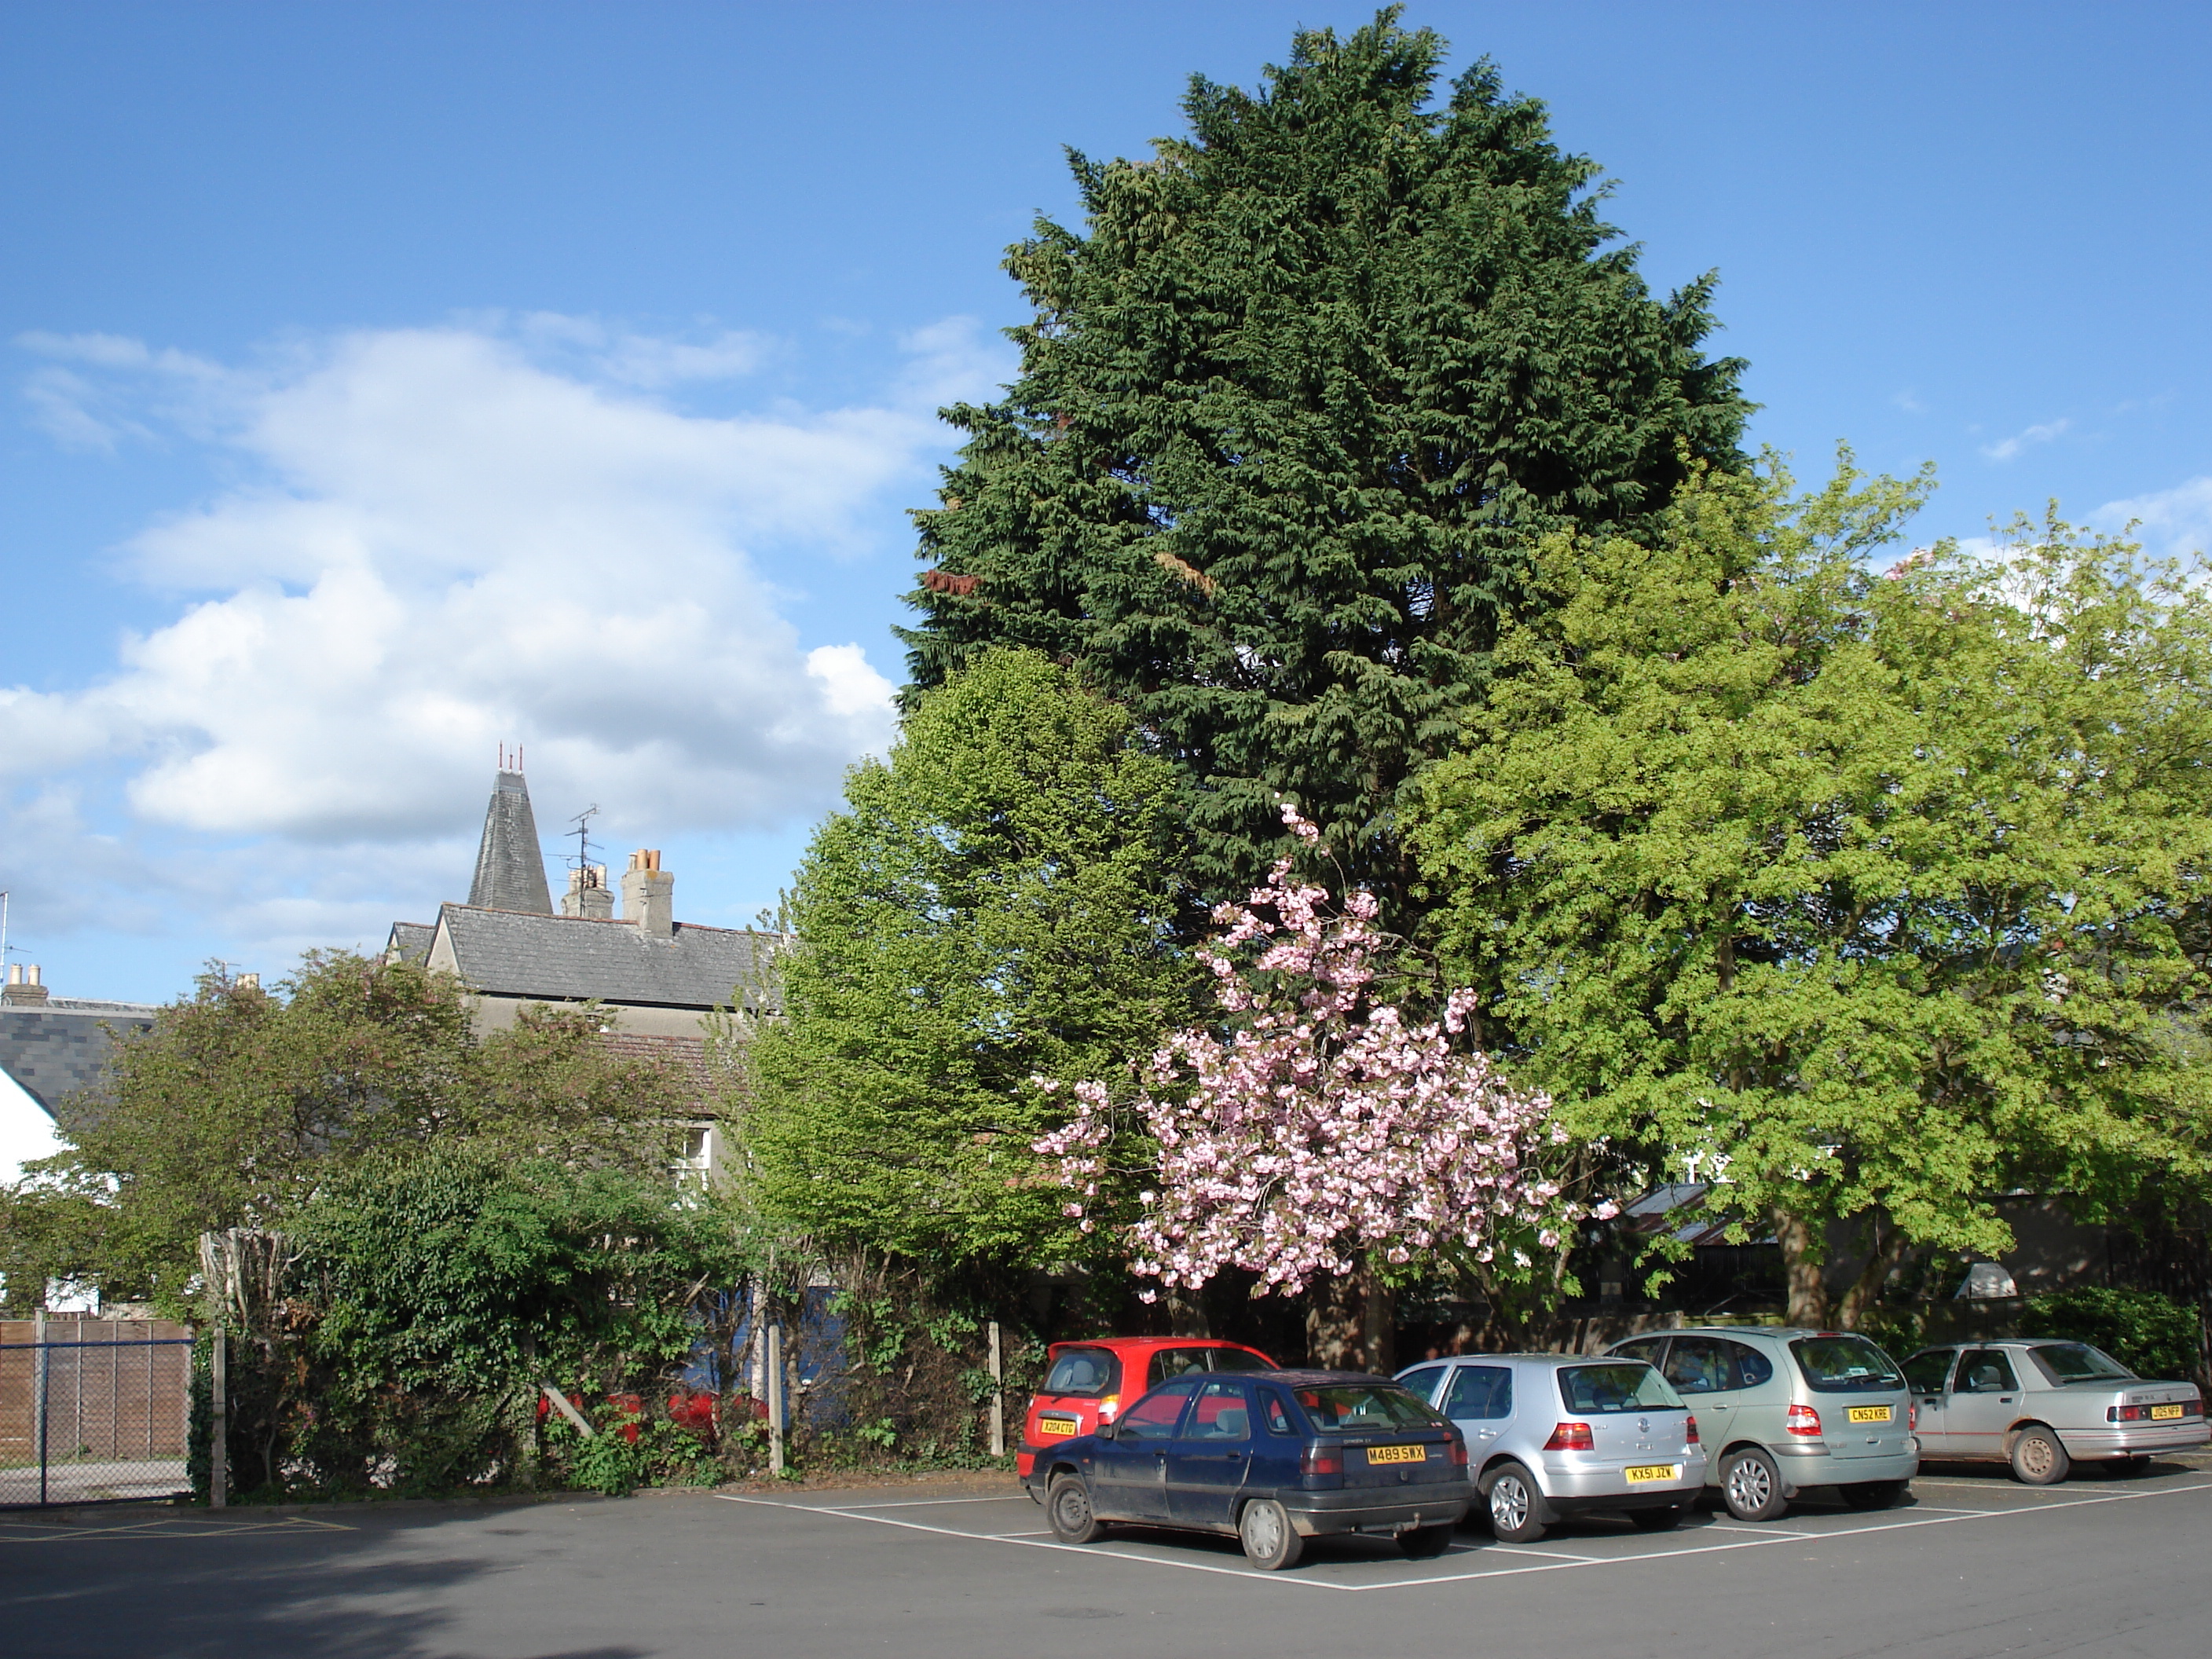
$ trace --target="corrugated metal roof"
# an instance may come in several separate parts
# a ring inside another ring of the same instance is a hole
[[[474,990],[501,996],[709,1010],[743,997],[748,1006],[757,1003],[758,965],[775,947],[773,935],[678,923],[666,939],[646,935],[631,921],[547,915],[450,904],[442,906],[438,928],[449,943],[459,977]]]

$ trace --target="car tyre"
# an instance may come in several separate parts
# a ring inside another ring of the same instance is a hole
[[[1086,1484],[1078,1476],[1064,1474],[1053,1478],[1046,1501],[1048,1522],[1055,1539],[1063,1543],[1075,1545],[1088,1544],[1104,1535],[1105,1528],[1094,1513]]]
[[[1413,1528],[1398,1533],[1396,1541],[1402,1553],[1409,1559],[1418,1560],[1435,1559],[1443,1554],[1451,1545],[1455,1527],[1451,1522]]]
[[[1686,1504],[1674,1504],[1658,1508],[1645,1508],[1629,1511],[1630,1519],[1639,1530],[1653,1533],[1672,1530],[1678,1527],[1685,1517],[1689,1506]]]
[[[1238,1535],[1248,1560],[1263,1571],[1279,1571],[1295,1565],[1303,1554],[1304,1540],[1296,1530],[1282,1504],[1272,1499],[1255,1499],[1246,1505],[1239,1519]]]
[[[1901,1480],[1844,1484],[1838,1489],[1842,1499],[1851,1510],[1869,1511],[1891,1509],[1900,1502],[1907,1492],[1909,1482]]]
[[[2054,1431],[2042,1425],[2031,1425],[2014,1437],[2010,1459],[2012,1471],[2016,1480],[2032,1486],[2049,1486],[2064,1481],[2070,1469],[2070,1461]]]
[[[1780,1518],[1790,1505],[1778,1468],[1771,1455],[1762,1449],[1753,1446],[1731,1454],[1722,1468],[1722,1492],[1728,1509],[1738,1520],[1762,1522]]]
[[[1540,1488],[1532,1474],[1521,1463],[1508,1461],[1486,1472],[1480,1486],[1490,1519],[1492,1534],[1501,1542],[1526,1544],[1543,1537],[1550,1520]]]

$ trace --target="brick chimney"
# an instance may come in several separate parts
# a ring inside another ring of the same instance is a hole
[[[562,897],[561,913],[565,917],[606,920],[614,917],[614,895],[606,885],[606,871],[604,866],[586,865],[570,870],[568,890]]]
[[[673,931],[672,875],[660,870],[660,852],[657,849],[639,849],[631,854],[629,866],[622,879],[623,919],[636,923],[642,937],[671,938]]]
[[[0,991],[0,1006],[13,1007],[34,1007],[46,1006],[49,993],[41,981],[41,969],[39,965],[14,963],[8,966],[6,985]]]

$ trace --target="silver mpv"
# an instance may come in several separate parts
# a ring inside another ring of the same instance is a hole
[[[1451,1419],[1466,1440],[1480,1502],[1499,1540],[1517,1543],[1534,1540],[1559,1518],[1582,1512],[1623,1511],[1644,1530],[1662,1530],[1676,1525],[1707,1482],[1706,1456],[1689,1409],[1660,1375],[1646,1364],[1595,1356],[1514,1354],[1458,1358],[1410,1368],[1396,1379]]]
[[[1736,1518],[1750,1521],[1778,1519],[1803,1489],[1831,1486],[1853,1509],[1882,1509],[1900,1502],[1920,1462],[1911,1395],[1900,1368],[1877,1346],[1862,1334],[1787,1328],[1728,1327],[1684,1329],[1641,1335],[1614,1344],[1608,1352],[1652,1362],[1698,1415],[1705,1443],[1712,1449],[1711,1480]]]

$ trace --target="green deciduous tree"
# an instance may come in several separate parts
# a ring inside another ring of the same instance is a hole
[[[745,1058],[752,1093],[742,1137],[761,1204],[775,1219],[837,1247],[860,1245],[931,1261],[1033,1261],[1079,1246],[1056,1187],[1030,1144],[1061,1116],[1028,1082],[1035,1075],[1069,1079],[1119,1073],[1191,1006],[1191,972],[1173,946],[1174,790],[1168,767],[1135,744],[1127,715],[1034,653],[989,653],[919,704],[886,762],[866,762],[849,776],[846,805],[817,830],[789,898],[788,920],[799,941],[782,959],[782,1019],[764,1024]]]
[[[1199,890],[1207,903],[1241,897],[1285,848],[1276,807],[1286,794],[1312,818],[1400,927],[1411,880],[1395,820],[1404,781],[1449,744],[1502,621],[1524,602],[1527,548],[1553,526],[1650,525],[1693,457],[1732,465],[1744,411],[1735,361],[1703,357],[1711,279],[1655,301],[1595,210],[1595,164],[1554,147],[1539,102],[1507,94],[1486,61],[1462,76],[1441,108],[1429,101],[1444,43],[1385,14],[1347,38],[1306,31],[1257,94],[1194,80],[1183,105],[1192,130],[1142,161],[1073,160],[1086,221],[1080,233],[1045,221],[1007,259],[1036,315],[1017,330],[1022,374],[1004,403],[946,411],[969,439],[933,510],[919,514],[923,556],[938,562],[910,599],[926,615],[907,638],[915,689],[931,687],[994,643],[1036,647],[1124,701],[1180,775]]]
[[[1794,1320],[1852,1323],[1903,1254],[1918,1244],[1995,1254],[2011,1243],[1992,1197],[2026,1186],[2094,1214],[2157,1175],[2201,1184],[2207,1099],[2200,1015],[2208,987],[2208,860],[2212,838],[2212,622],[2179,573],[2144,565],[2131,547],[2050,525],[2017,527],[2007,557],[1981,563],[1939,549],[1876,577],[1866,564],[1918,500],[1923,486],[1856,479],[1847,468],[1829,489],[1793,502],[1784,477],[1713,477],[1686,488],[1656,539],[1551,540],[1541,574],[1559,602],[1510,629],[1489,699],[1468,718],[1463,751],[1431,772],[1416,845],[1448,908],[1448,953],[1485,994],[1482,1041],[1553,1093],[1570,1125],[1680,1174],[1724,1175],[1729,1208],[1782,1243]],[[1832,1310],[1820,1263],[1838,1223],[1859,1229],[1866,1269]]]
[[[1,1269],[12,1285],[35,1285],[60,1274],[93,1278],[112,1297],[149,1297],[181,1313],[201,1232],[237,1226],[277,1228],[335,1173],[369,1156],[451,1142],[472,1143],[498,1155],[657,1171],[667,1161],[669,1122],[684,1111],[679,1082],[657,1066],[616,1057],[598,1042],[598,1018],[578,1010],[527,1008],[515,1027],[477,1038],[463,987],[451,976],[339,952],[311,953],[276,994],[219,975],[204,976],[193,996],[161,1010],[153,1031],[118,1044],[101,1085],[64,1107],[62,1128],[71,1146],[9,1198]]]

